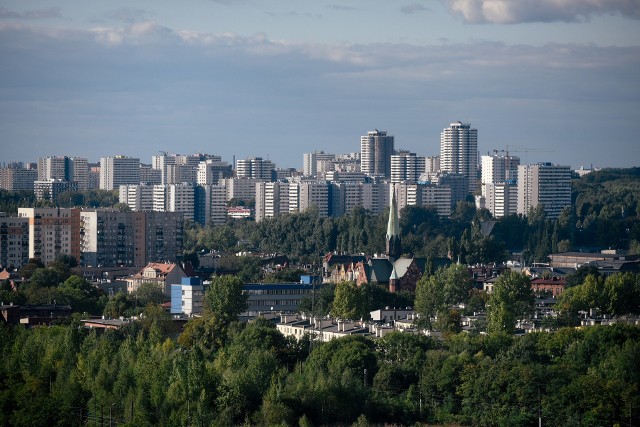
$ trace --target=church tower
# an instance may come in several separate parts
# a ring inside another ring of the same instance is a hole
[[[391,199],[388,224],[386,236],[386,255],[393,264],[401,255],[401,244],[400,231],[395,196],[395,186],[392,184],[391,193]]]

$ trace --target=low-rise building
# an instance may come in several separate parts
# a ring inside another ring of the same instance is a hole
[[[175,283],[182,283],[182,279],[187,277],[181,266],[175,263],[150,263],[133,276],[126,279],[128,293],[133,293],[144,283],[154,283],[167,296],[171,296],[171,285]]]

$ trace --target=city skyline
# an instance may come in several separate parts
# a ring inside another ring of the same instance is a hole
[[[127,8],[85,3],[78,0],[3,1],[0,5],[0,53],[5,59],[0,70],[0,160],[33,162],[39,157],[58,155],[85,157],[94,163],[101,157],[121,154],[139,158],[145,163],[161,150],[184,154],[202,152],[220,155],[225,160],[260,157],[274,161],[278,166],[301,168],[303,153],[321,151],[339,153],[359,151],[359,137],[376,128],[395,136],[395,149],[405,149],[422,156],[439,154],[439,134],[449,123],[460,120],[478,129],[478,149],[481,155],[507,146],[538,150],[518,153],[524,164],[547,161],[571,166],[626,167],[638,165],[640,149],[634,129],[640,115],[640,85],[636,75],[640,65],[640,11],[632,3],[600,0],[593,2],[542,0],[535,9],[522,2],[468,0],[387,2],[354,0],[342,5],[322,1],[304,4],[288,1],[191,1],[185,7],[142,0]]]

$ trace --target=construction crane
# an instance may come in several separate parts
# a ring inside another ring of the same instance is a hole
[[[541,152],[554,152],[554,150],[539,149],[523,147],[511,146],[507,145],[505,149],[493,149],[494,154],[498,156],[498,153],[505,153],[505,179],[509,179],[510,170],[509,165],[510,156],[508,155],[511,153],[518,153]]]

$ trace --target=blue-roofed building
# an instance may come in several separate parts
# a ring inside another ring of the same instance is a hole
[[[204,289],[201,278],[195,277],[187,277],[181,279],[181,284],[171,284],[171,314],[184,314],[190,316],[195,314],[199,314],[202,312],[204,297]]]
[[[306,298],[312,298],[314,289],[318,298],[321,284],[286,283],[268,284],[252,283],[243,285],[243,290],[248,296],[247,302],[248,306],[247,311],[241,315],[246,316],[257,316],[263,313],[272,311],[283,312],[296,312],[300,303]]]

